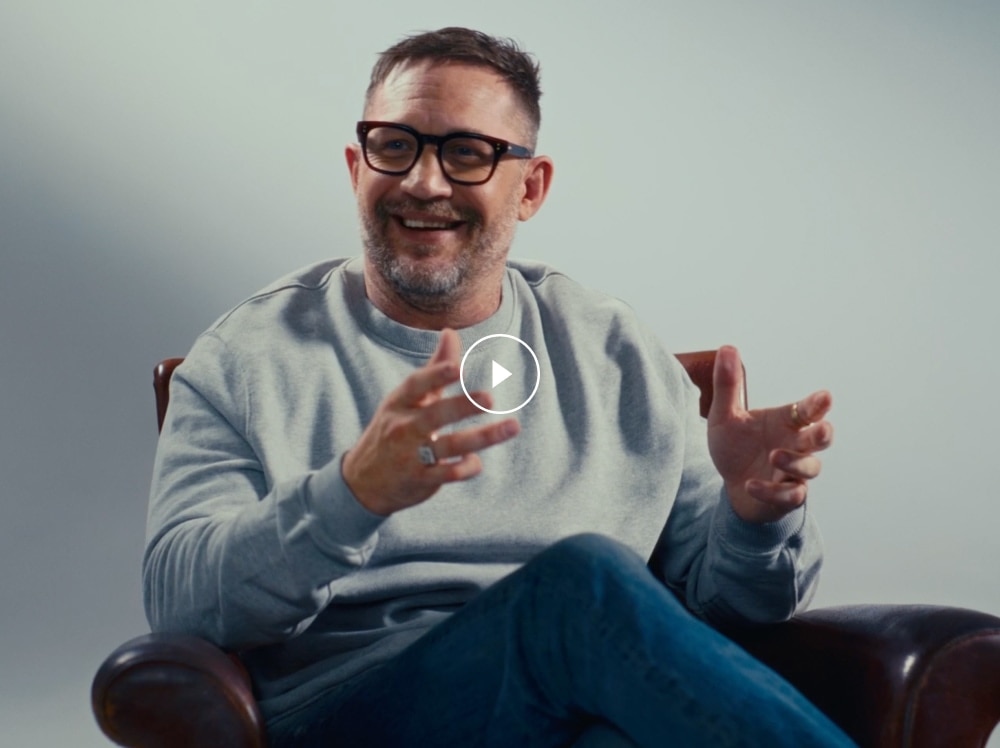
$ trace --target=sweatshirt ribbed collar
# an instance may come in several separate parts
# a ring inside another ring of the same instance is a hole
[[[406,326],[390,318],[373,305],[364,292],[363,259],[356,256],[342,268],[348,306],[360,326],[374,338],[389,348],[420,357],[426,357],[432,354],[437,345],[440,333]],[[508,266],[503,279],[501,303],[496,312],[485,320],[475,325],[459,330],[463,350],[467,350],[474,343],[484,336],[501,333],[510,334],[515,325],[514,314],[517,307],[514,300],[515,288],[510,276],[512,272]]]

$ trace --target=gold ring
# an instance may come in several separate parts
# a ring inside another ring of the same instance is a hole
[[[802,417],[799,411],[798,403],[794,402],[791,406],[791,419],[795,428],[800,430],[811,425],[811,423]]]

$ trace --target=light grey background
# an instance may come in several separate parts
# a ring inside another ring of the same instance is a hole
[[[834,391],[837,441],[811,499],[827,540],[828,557],[817,605],[869,602],[945,603],[1000,613],[997,471],[1000,413],[995,282],[1000,246],[1000,6],[992,2],[585,2],[553,4],[522,0],[483,4],[429,2],[140,2],[3,0],[0,17],[0,468],[4,490],[0,553],[0,743],[19,746],[104,745],[89,713],[89,683],[102,658],[120,642],[145,630],[138,579],[147,488],[155,440],[150,369],[161,357],[184,354],[195,336],[223,311],[280,274],[323,257],[359,253],[355,212],[343,160],[374,54],[407,32],[457,23],[516,37],[543,62],[544,121],[540,146],[558,165],[550,202],[519,234],[513,254],[551,262],[582,282],[629,300],[675,351],[738,344],[749,368],[752,403],[779,404],[822,386]]]

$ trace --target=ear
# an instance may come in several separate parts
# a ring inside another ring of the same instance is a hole
[[[539,210],[547,195],[552,179],[554,171],[554,165],[551,158],[544,156],[538,156],[531,159],[526,168],[524,177],[523,190],[518,213],[519,220],[524,221],[528,220]]]
[[[352,143],[345,146],[345,157],[350,176],[353,191],[357,193],[359,175],[362,162],[362,156],[360,150],[360,144]]]

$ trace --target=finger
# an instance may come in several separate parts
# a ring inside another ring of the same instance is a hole
[[[832,407],[832,396],[828,391],[822,390],[813,393],[803,399],[791,404],[786,410],[786,418],[790,426],[796,430],[803,429],[822,420]]]
[[[503,421],[472,429],[465,430],[441,436],[435,441],[434,448],[439,459],[448,459],[476,452],[506,441],[518,435],[521,430],[517,419],[511,418]]]
[[[770,464],[791,477],[802,481],[811,480],[817,477],[821,473],[822,464],[820,459],[811,454],[801,454],[783,450],[775,450],[769,455]]]
[[[806,454],[825,450],[832,445],[834,430],[832,424],[826,421],[822,421],[800,429],[792,428],[771,446],[791,452]]]
[[[425,469],[423,480],[431,485],[440,485],[444,483],[467,480],[476,476],[482,471],[483,466],[478,454],[473,452],[444,462],[440,462]]]
[[[433,364],[449,361],[459,363],[461,355],[461,342],[458,334],[454,329],[446,328],[441,331],[437,346],[428,363]]]
[[[458,380],[459,376],[459,365],[452,361],[444,361],[426,365],[409,374],[387,399],[392,403],[404,406],[412,406],[418,403],[429,394],[436,392]]]
[[[441,331],[437,346],[427,363],[405,379],[394,401],[405,406],[418,405],[430,395],[436,395],[438,391],[457,380],[461,372],[459,367],[462,344],[457,332],[447,327]]]
[[[782,441],[781,448],[794,452],[800,452],[804,454],[810,452],[820,452],[829,447],[833,442],[833,425],[828,421],[821,421],[801,429],[795,429],[795,433]]]
[[[717,352],[713,374],[713,397],[708,419],[710,423],[718,421],[733,415],[745,409],[744,390],[744,376],[742,363],[737,349],[732,346],[722,346]]]
[[[793,480],[773,482],[751,479],[745,485],[745,489],[750,496],[785,513],[791,511],[800,506],[805,502],[807,495],[807,487],[805,482]]]
[[[445,426],[475,415],[482,412],[476,402],[489,409],[492,405],[492,398],[489,393],[480,391],[472,392],[468,398],[464,394],[441,399],[434,402],[422,408],[416,420],[416,428],[422,433],[430,434]]]

